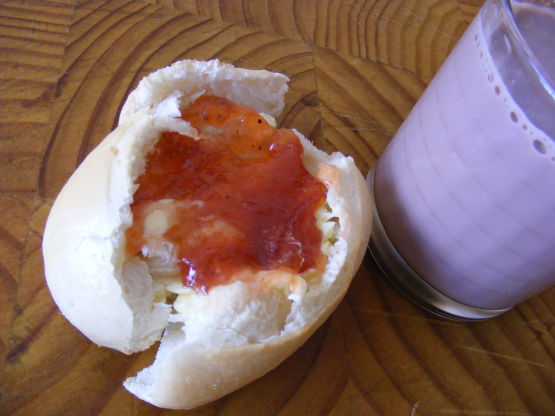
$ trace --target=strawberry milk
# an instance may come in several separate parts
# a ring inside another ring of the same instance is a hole
[[[446,302],[476,310],[476,314],[457,309],[453,310],[428,300],[432,306],[459,317],[482,318],[498,314],[555,283],[555,109],[555,95],[553,89],[555,74],[555,9],[532,7],[518,2],[488,1],[444,64],[399,130],[372,172],[376,208],[383,230],[402,259],[389,265],[386,250],[382,243],[374,241],[373,253],[388,275],[403,267],[424,281]]]

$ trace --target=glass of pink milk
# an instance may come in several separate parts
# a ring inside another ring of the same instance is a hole
[[[484,319],[501,314],[527,298],[555,284],[555,6],[542,6],[535,2],[500,0],[488,0],[432,81],[368,176],[367,181],[375,199],[373,228],[370,250],[380,267],[394,283],[420,305],[444,316],[461,319]]]

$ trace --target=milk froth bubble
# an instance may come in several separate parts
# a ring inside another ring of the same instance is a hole
[[[552,83],[555,78],[555,9],[534,6],[514,1],[490,0],[484,6],[413,109],[380,159],[369,178],[375,198],[375,208],[382,236],[374,230],[371,250],[388,275],[411,273],[401,284],[407,291],[418,292],[407,279],[422,279],[427,290],[442,298],[442,302],[423,301],[456,317],[481,318],[497,315],[555,283],[555,116],[555,94]],[[444,308],[443,303],[455,303],[454,309]]]

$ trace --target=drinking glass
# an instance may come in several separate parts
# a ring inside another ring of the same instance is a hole
[[[555,7],[552,2],[489,0],[484,5],[368,175],[367,182],[374,197],[374,219],[370,250],[382,270],[399,288],[420,305],[439,314],[458,319],[484,319],[501,314],[527,298],[555,284]]]

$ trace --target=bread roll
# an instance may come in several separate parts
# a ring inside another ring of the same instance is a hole
[[[316,148],[296,130],[304,150],[303,163],[309,172],[324,182],[328,191],[324,209],[317,212],[318,222],[323,231],[322,248],[329,257],[322,273],[307,272],[298,276],[271,270],[257,272],[272,283],[260,290],[260,279],[252,281],[235,280],[231,283],[213,287],[206,293],[185,287],[160,275],[154,260],[137,255],[129,256],[125,250],[125,230],[132,226],[133,216],[130,208],[137,185],[136,180],[145,168],[145,156],[153,147],[163,131],[175,131],[198,140],[199,132],[179,116],[183,109],[204,93],[219,96],[274,117],[283,110],[288,77],[271,72],[239,69],[216,60],[205,62],[187,60],[175,63],[144,78],[129,96],[122,109],[118,126],[81,164],[68,181],[54,203],[45,228],[43,246],[46,279],[54,300],[67,319],[96,344],[118,350],[127,354],[144,350],[160,339],[154,363],[123,383],[133,395],[158,407],[173,409],[190,409],[220,398],[270,371],[301,346],[329,316],[344,296],[362,260],[369,237],[371,221],[370,197],[364,179],[351,158],[337,153],[330,155]]]

